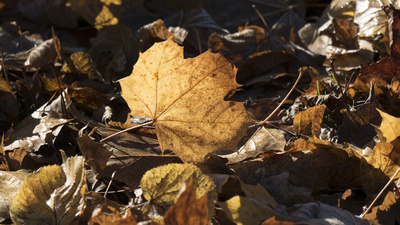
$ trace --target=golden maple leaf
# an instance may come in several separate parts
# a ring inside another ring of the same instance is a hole
[[[121,80],[122,95],[131,110],[131,115],[146,116],[154,121],[157,135],[162,151],[171,150],[185,162],[201,162],[208,153],[218,150],[235,150],[238,142],[243,136],[250,121],[247,113],[242,103],[230,101],[224,101],[224,97],[232,90],[241,86],[235,81],[237,69],[220,54],[215,54],[208,51],[195,58],[183,59],[183,49],[170,38],[167,41],[155,44],[147,51],[141,55],[133,70],[131,75]]]

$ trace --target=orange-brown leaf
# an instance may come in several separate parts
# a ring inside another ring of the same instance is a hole
[[[207,194],[205,194],[197,200],[196,194],[197,195],[195,190],[193,187],[193,182],[191,179],[190,182],[186,185],[185,189],[179,197],[177,201],[173,206],[169,208],[164,217],[164,221],[166,225],[188,225],[186,224],[195,225],[206,225],[210,223],[208,217]]]
[[[320,135],[321,129],[321,125],[323,117],[326,108],[325,104],[320,106],[316,106],[301,112],[296,115],[293,122],[294,129],[296,133],[297,134],[310,135],[312,134],[318,137]]]
[[[112,152],[107,151],[104,147],[102,143],[97,143],[90,139],[90,138],[86,133],[85,135],[76,139],[78,144],[79,148],[88,164],[89,164],[96,174],[97,173],[98,173],[104,169],[109,158],[112,154]]]
[[[221,55],[212,53],[208,51],[195,58],[183,59],[183,47],[179,47],[171,38],[164,42],[154,44],[150,49],[141,55],[130,76],[121,80],[122,95],[131,110],[131,115],[144,116],[151,118],[155,123],[157,135],[162,151],[171,150],[185,162],[194,161],[201,162],[208,153],[220,150],[233,150],[245,133],[250,120],[242,103],[230,101],[224,101],[224,97],[233,89],[241,87],[235,80],[236,68]]]

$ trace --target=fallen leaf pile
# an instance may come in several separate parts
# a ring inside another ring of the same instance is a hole
[[[0,151],[0,223],[5,224],[149,224],[199,225],[214,224],[399,224],[400,168],[400,4],[392,1],[291,0],[151,1],[90,0],[81,1],[19,0],[0,2],[0,129],[3,134]]]

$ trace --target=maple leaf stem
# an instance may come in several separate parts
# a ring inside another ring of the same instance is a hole
[[[63,97],[64,92],[62,88],[58,77],[56,73],[55,68],[54,62],[50,61],[48,63],[52,71],[58,86],[60,92],[61,100],[61,106],[63,114],[63,118],[67,119],[67,112],[66,105],[64,101],[64,95]]]
[[[1,46],[0,50],[1,48],[1,56],[2,70],[4,75],[7,82],[9,82],[9,79],[7,71],[5,65],[4,60],[3,49]]]
[[[107,137],[100,140],[99,142],[103,142],[111,138],[123,133],[136,129],[149,125],[153,124],[154,122],[155,121],[150,121],[145,123],[132,127],[126,129],[113,134]]]
[[[398,173],[399,173],[400,169],[400,167],[394,174],[391,178],[379,193],[375,198],[370,205],[370,206],[358,217],[363,218],[366,214],[373,206],[377,200],[382,194],[384,191],[390,184],[395,178]]]
[[[281,102],[267,118],[261,122],[256,124],[256,125],[261,126],[261,125],[265,125],[269,119],[271,119],[273,115],[277,112],[284,103],[295,88],[297,85],[299,81],[303,75],[305,70],[304,69],[300,69],[300,72],[298,77],[296,81],[288,93],[285,97]]]

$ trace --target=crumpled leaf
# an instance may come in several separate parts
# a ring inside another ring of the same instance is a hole
[[[387,83],[391,83],[392,78],[397,77],[395,78],[400,78],[400,47],[399,49],[400,41],[400,10],[395,9],[392,5],[385,9],[389,17],[389,25],[388,25],[390,41],[390,57],[386,57],[382,59],[378,62],[367,65],[362,66],[360,73],[363,75],[376,74],[381,76]]]
[[[104,204],[100,207],[100,211],[91,218],[89,222],[89,225],[106,225],[110,224],[123,225],[135,225],[137,224],[135,216],[131,214],[130,210],[127,211],[126,215],[122,216],[120,212],[111,206]]]
[[[76,138],[79,148],[87,163],[89,164],[96,174],[102,171],[106,166],[106,164],[109,158],[112,154],[112,152],[107,151],[104,147],[102,143],[97,143],[92,140],[88,135],[89,134],[85,134],[84,136]]]
[[[190,224],[195,225],[207,225],[211,223],[208,217],[207,197],[206,193],[198,199],[197,194],[193,186],[193,180],[190,180],[188,184],[184,184],[182,188],[183,192],[179,196],[175,204],[169,208],[164,216],[164,220],[165,224],[176,225],[186,225]]]
[[[57,113],[61,113],[61,95],[59,97],[49,104],[50,105],[45,104],[23,120],[14,127],[14,131],[11,135],[9,141],[5,142],[4,150],[9,151],[18,148],[23,148],[29,152],[35,152],[39,150],[41,146],[47,144],[51,145],[54,140],[60,132],[62,127],[66,124],[69,120],[61,118]]]
[[[172,163],[166,165],[157,167],[146,172],[143,176],[141,182],[141,186],[143,191],[143,195],[146,199],[159,206],[165,209],[173,205],[179,191],[184,183],[185,183],[192,179],[196,192],[196,197],[199,198],[207,194],[207,205],[209,214],[208,215],[210,219],[213,214],[214,202],[218,196],[215,190],[215,184],[207,175],[203,174],[197,166],[190,164],[176,164]]]
[[[400,136],[400,118],[394,117],[378,109],[377,110],[382,118],[382,121],[380,125],[376,128],[377,130],[378,136],[382,143],[388,143],[394,140],[399,136]]]
[[[319,105],[321,106],[316,106],[301,112],[296,115],[293,122],[294,129],[296,133],[297,134],[310,135],[314,135],[318,137],[321,133],[321,125],[326,107],[325,105]]]
[[[49,61],[57,62],[57,59],[61,58],[60,52],[61,48],[59,39],[54,35],[54,30],[53,33],[53,38],[47,40],[43,42],[33,50],[30,53],[27,59],[24,64],[25,67],[41,68],[43,69],[48,68],[48,65]]]
[[[226,155],[219,155],[220,157],[228,159],[228,164],[232,164],[240,162],[248,158],[253,158],[261,154],[273,151],[273,152],[278,151],[283,151],[286,144],[286,141],[284,135],[276,129],[268,129],[264,127],[260,127],[246,143],[246,144],[237,151],[233,153]]]
[[[77,218],[83,206],[83,196],[86,189],[86,178],[84,166],[84,159],[80,156],[76,156],[68,159],[60,166],[58,165],[46,166],[28,176],[25,180],[21,188],[12,201],[10,212],[11,218],[15,224],[58,224],[62,225],[73,224],[77,224]]]
[[[201,162],[208,153],[220,150],[235,149],[237,143],[245,133],[250,120],[242,103],[230,101],[224,101],[224,97],[231,90],[240,87],[234,79],[236,70],[221,54],[214,54],[209,51],[193,59],[183,59],[183,50],[170,39],[164,42],[157,43],[147,51],[141,55],[130,76],[120,81],[123,96],[131,110],[131,115],[146,116],[154,121],[158,138],[162,151],[171,150],[185,162]]]
[[[400,222],[400,216],[398,212],[399,212],[400,208],[399,196],[398,196],[394,193],[390,191],[386,194],[382,204],[376,206],[371,209],[371,212],[365,215],[364,218],[374,222],[374,223],[381,224],[394,224],[398,223],[399,220]]]
[[[113,2],[103,2],[96,0],[87,0],[83,1],[77,0],[68,0],[68,3],[70,3],[70,6],[89,23],[93,25],[97,29],[101,29],[104,27],[118,24],[118,18],[116,18],[110,10],[110,3],[116,4],[115,3],[119,4],[120,2],[117,1]]]
[[[5,220],[6,219],[10,218],[10,214],[9,214],[12,201],[12,200],[17,193],[21,187],[23,183],[23,180],[30,174],[26,171],[20,170],[22,171],[0,171],[0,189],[2,190],[0,196],[0,222]]]

